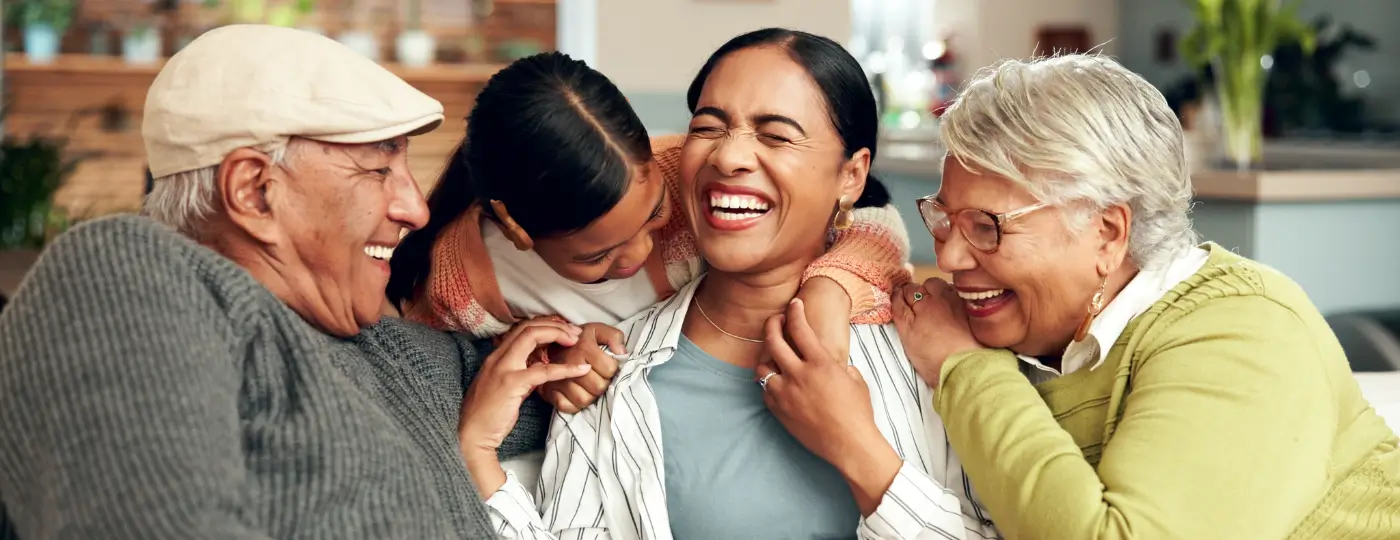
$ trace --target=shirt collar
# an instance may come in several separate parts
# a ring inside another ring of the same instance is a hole
[[[686,314],[696,290],[706,276],[702,275],[683,287],[668,299],[657,304],[639,316],[637,322],[630,325],[630,333],[628,347],[632,358],[640,360],[644,369],[662,363],[672,355],[668,354],[654,354],[665,350],[674,351],[678,346],[682,333]]]
[[[1111,348],[1132,320],[1146,311],[1177,284],[1199,271],[1209,257],[1209,251],[1193,247],[1175,256],[1167,266],[1152,270],[1141,270],[1100,313],[1091,324],[1087,336],[1083,341],[1070,343],[1061,357],[1061,369],[1057,371],[1032,357],[1017,355],[1021,360],[1037,369],[1059,375],[1072,373],[1086,367],[1092,371],[1104,363]]]

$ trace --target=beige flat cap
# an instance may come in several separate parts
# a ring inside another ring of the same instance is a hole
[[[242,147],[265,148],[295,136],[327,142],[350,144],[376,142],[400,136],[427,133],[440,125],[444,118],[441,103],[416,89],[381,66],[330,38],[301,30],[263,25],[232,25],[211,30],[190,43],[165,64],[147,93],[142,130],[150,172],[155,178],[219,164],[229,152]]]

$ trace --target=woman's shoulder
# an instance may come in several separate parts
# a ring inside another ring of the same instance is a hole
[[[1159,300],[1150,311],[1181,314],[1202,310],[1222,302],[1257,310],[1279,309],[1294,312],[1301,317],[1320,313],[1299,285],[1283,273],[1269,266],[1237,254],[1214,243],[1209,243],[1202,247],[1208,252],[1208,258],[1198,271],[1178,284]]]
[[[1154,357],[1156,353],[1188,346],[1193,350],[1211,350],[1223,357],[1245,359],[1263,369],[1291,369],[1299,373],[1317,373],[1311,370],[1298,370],[1299,363],[1312,363],[1340,370],[1346,368],[1345,356],[1324,317],[1298,284],[1278,271],[1213,244],[1208,244],[1209,258],[1199,271],[1181,282],[1154,304],[1136,321],[1129,344],[1135,356]]]

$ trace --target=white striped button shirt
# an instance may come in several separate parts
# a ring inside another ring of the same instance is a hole
[[[669,360],[676,350],[686,313],[699,279],[667,299],[618,325],[627,335],[627,350],[633,354],[621,364],[610,388],[594,405],[575,415],[557,413],[552,421],[545,459],[536,491],[539,504],[510,472],[506,484],[486,501],[502,538],[543,539],[630,539],[667,540],[673,537],[667,513],[659,408],[646,377],[649,370]],[[850,363],[859,369],[869,387],[879,431],[906,461],[873,514],[860,520],[855,536],[866,539],[969,539],[1000,538],[992,523],[975,499],[958,461],[948,445],[941,420],[931,409],[932,391],[913,370],[892,325],[852,325]]]

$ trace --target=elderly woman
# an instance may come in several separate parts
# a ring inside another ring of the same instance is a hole
[[[980,538],[996,535],[989,521],[980,518],[937,417],[927,413],[933,395],[904,357],[893,324],[851,326],[849,360],[832,358],[817,341],[796,296],[805,269],[826,252],[830,233],[887,204],[888,193],[867,175],[878,133],[875,100],[857,61],[832,40],[800,32],[768,28],[738,37],[720,48],[698,74],[687,95],[693,116],[680,157],[679,201],[710,272],[622,325],[629,352],[606,395],[580,413],[556,415],[536,499],[497,463],[494,452],[468,452],[467,461],[500,530],[508,538],[855,538]],[[775,315],[788,311],[788,332],[807,354],[801,359],[788,348]],[[469,432],[504,434],[508,423]],[[870,202],[868,210],[851,210],[850,201]],[[773,356],[777,363],[760,365],[760,359]]]
[[[1008,61],[972,81],[943,117],[942,136],[949,150],[939,193],[918,202],[935,241],[939,267],[953,277],[909,287],[896,307],[896,324],[911,361],[937,393],[935,409],[946,422],[948,438],[1007,538],[1400,538],[1400,457],[1396,437],[1363,399],[1336,338],[1301,288],[1280,273],[1212,244],[1198,245],[1187,216],[1191,189],[1180,127],[1161,94],[1145,81],[1105,57],[1073,55],[1028,62]]]

